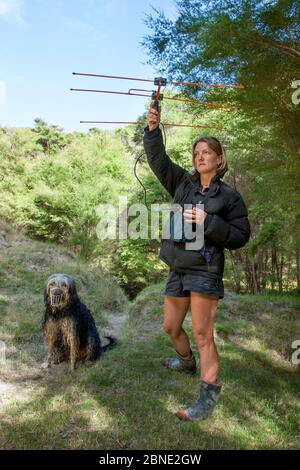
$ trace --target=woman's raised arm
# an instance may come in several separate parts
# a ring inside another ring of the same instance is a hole
[[[178,165],[174,163],[166,153],[165,147],[163,141],[162,133],[159,127],[160,113],[155,108],[151,106],[147,118],[148,125],[145,129],[144,138],[144,147],[148,162],[150,167],[161,183],[173,198],[176,189],[179,183],[188,172]]]

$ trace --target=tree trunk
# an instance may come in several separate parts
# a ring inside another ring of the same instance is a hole
[[[259,289],[257,279],[257,263],[254,256],[253,258],[252,256],[250,263],[251,262],[252,283],[252,293],[258,293],[259,291]]]

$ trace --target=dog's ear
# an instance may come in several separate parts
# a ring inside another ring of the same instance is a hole
[[[71,276],[68,275],[68,279],[69,293],[72,300],[72,302],[77,302],[78,300],[77,288],[76,286],[75,279]]]
[[[75,281],[71,284],[70,288],[71,290],[71,294],[73,302],[77,302],[79,298],[78,295],[76,286]]]

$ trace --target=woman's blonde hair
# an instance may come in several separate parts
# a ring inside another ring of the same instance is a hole
[[[192,146],[192,150],[193,164],[195,168],[194,162],[195,158],[195,149],[198,143],[200,142],[204,142],[208,144],[209,148],[216,152],[218,156],[221,156],[221,162],[218,166],[217,171],[217,175],[221,178],[223,177],[228,170],[228,165],[226,157],[225,149],[217,138],[213,137],[202,136],[202,137],[197,138],[194,142]]]

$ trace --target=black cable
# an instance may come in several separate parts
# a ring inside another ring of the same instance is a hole
[[[142,156],[146,155],[147,154],[143,153],[142,154],[138,156],[135,162],[134,169],[134,174],[136,178],[142,187],[144,191],[144,196],[145,204],[148,210],[146,195],[146,189],[142,182],[141,181],[138,177],[136,171],[136,167],[139,160]]]
[[[136,167],[138,162],[142,156],[146,155],[145,152],[138,156],[135,162],[134,169],[134,174],[136,178],[142,187],[144,191],[144,196],[145,206],[149,209],[147,205],[147,200],[146,189],[145,187],[137,175],[136,171]],[[166,147],[166,136],[165,129],[163,123],[160,123],[162,126],[164,138],[164,144]]]

